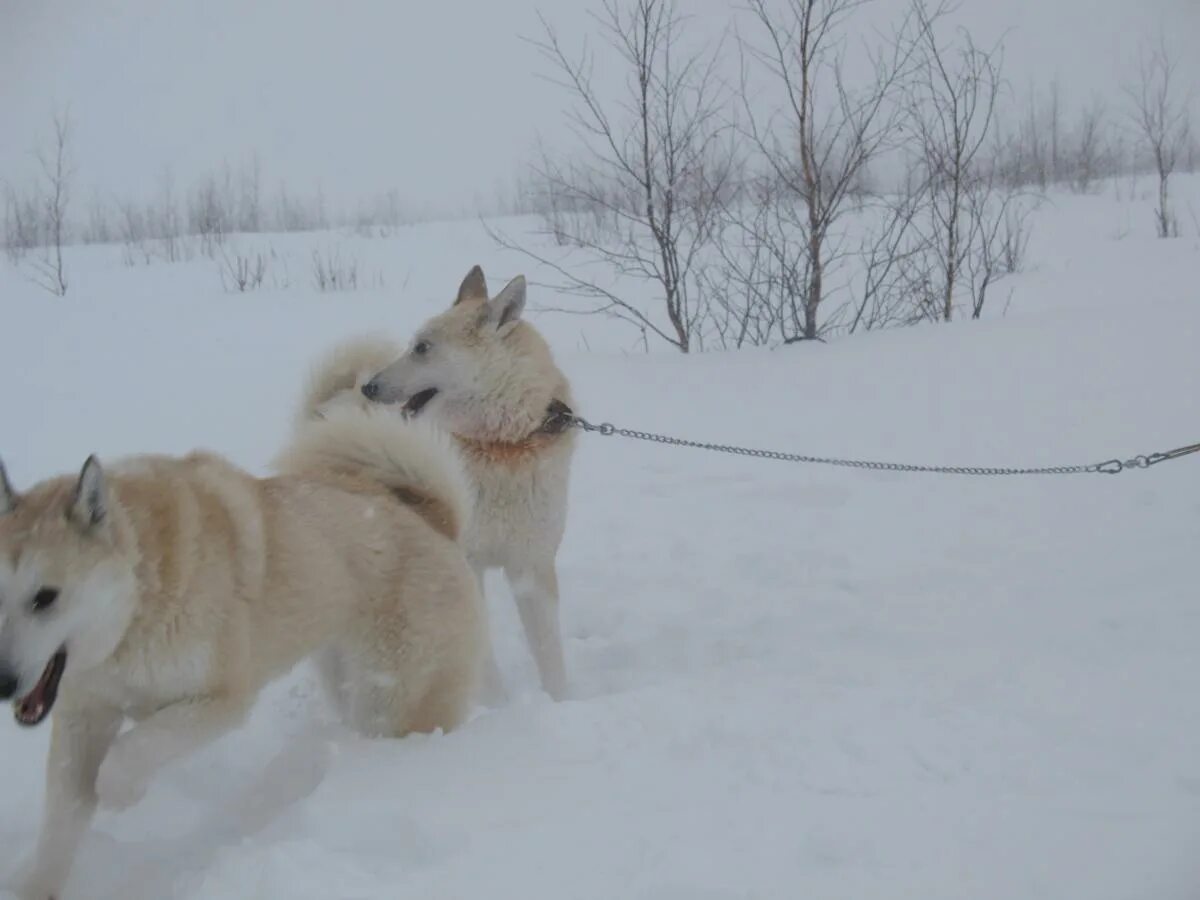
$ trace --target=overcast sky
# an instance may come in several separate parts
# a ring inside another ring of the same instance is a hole
[[[0,176],[17,182],[28,172],[30,148],[47,133],[52,108],[70,103],[76,131],[75,154],[82,191],[125,196],[152,192],[168,164],[183,187],[199,173],[258,153],[268,189],[284,179],[300,194],[319,183],[328,197],[344,204],[394,187],[415,206],[443,212],[461,211],[513,178],[540,132],[552,143],[562,140],[562,96],[536,75],[547,71],[521,36],[536,35],[538,6],[571,37],[582,34],[591,0],[343,0],[0,0]],[[964,0],[961,15],[986,42],[1008,29],[1007,77],[1020,88],[1058,76],[1069,92],[1115,96],[1120,69],[1131,60],[1138,36],[1164,21],[1171,36],[1191,47],[1185,77],[1195,80],[1200,4],[1197,0]],[[680,0],[681,7],[712,27],[728,20],[739,2]],[[900,0],[878,0],[881,11],[897,9]]]

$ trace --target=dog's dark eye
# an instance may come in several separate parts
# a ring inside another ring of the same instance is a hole
[[[426,340],[421,340],[416,342],[413,348],[414,355],[426,355],[430,349],[430,343]]]
[[[35,595],[32,602],[32,608],[38,612],[44,611],[53,605],[59,597],[59,590],[54,588],[41,588]]]

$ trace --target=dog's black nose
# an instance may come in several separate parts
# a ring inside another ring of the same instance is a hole
[[[362,386],[361,390],[364,396],[369,399],[372,400],[376,399],[379,393],[379,387],[377,383],[373,381],[369,381]]]
[[[0,700],[10,700],[16,694],[18,686],[18,677],[6,669],[0,669]]]

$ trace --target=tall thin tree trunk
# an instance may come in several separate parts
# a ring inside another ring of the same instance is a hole
[[[818,336],[818,320],[817,315],[822,298],[823,286],[823,264],[821,250],[821,240],[819,231],[810,230],[810,274],[805,303],[805,320],[803,337],[807,340],[815,340]]]

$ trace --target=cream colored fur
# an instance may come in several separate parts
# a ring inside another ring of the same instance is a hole
[[[35,855],[18,896],[40,900],[59,896],[96,803],[116,810],[137,801],[158,770],[238,725],[264,685],[314,654],[335,705],[354,728],[368,735],[390,736],[455,727],[463,721],[477,687],[485,634],[475,576],[453,534],[470,519],[469,491],[447,438],[376,412],[341,410],[300,429],[273,478],[257,479],[212,454],[131,458],[104,472],[91,460],[80,477],[52,479],[11,500],[11,509],[0,516],[0,593],[5,615],[0,635],[0,663],[20,672],[21,695],[29,691],[58,645],[68,648],[67,666],[53,718],[45,817]],[[31,612],[30,596],[50,584],[61,590],[53,611]],[[116,736],[127,719],[134,727]]]
[[[337,473],[366,479],[397,491],[438,531],[457,541],[471,524],[473,509],[472,488],[460,451],[449,435],[423,422],[401,422],[388,411],[376,405],[362,410],[343,405],[326,407],[320,418],[298,428],[293,442],[276,461],[281,470],[297,473]]]
[[[309,376],[295,424],[301,430],[311,422],[314,413],[323,413],[328,402],[335,399],[342,404],[349,397],[363,402],[349,404],[360,409],[371,408],[361,393],[361,387],[381,369],[397,358],[400,349],[395,342],[385,338],[361,337],[347,341],[330,352],[321,366],[313,369]]]
[[[490,299],[482,271],[477,266],[465,277],[453,306],[420,327],[406,349],[370,337],[341,345],[319,364],[304,397],[300,421],[318,417],[339,406],[362,407],[371,404],[362,394],[363,371],[376,370],[369,383],[379,391],[378,400],[394,408],[428,387],[439,391],[416,419],[427,420],[456,435],[475,494],[474,518],[464,537],[467,554],[482,583],[486,569],[502,568],[512,589],[543,686],[555,699],[567,696],[567,681],[559,621],[556,558],[566,525],[570,465],[575,443],[573,431],[529,442],[525,440],[542,425],[552,400],[575,407],[569,385],[541,335],[521,317],[525,296],[525,280],[519,277]],[[495,662],[488,661],[489,688],[494,700],[503,695]]]

